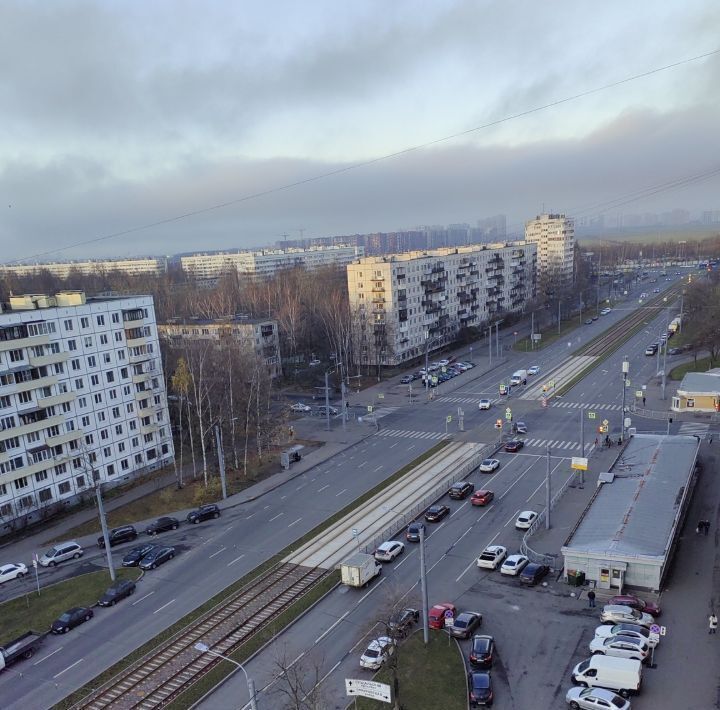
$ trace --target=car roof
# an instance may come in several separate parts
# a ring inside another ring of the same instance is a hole
[[[506,549],[502,546],[498,545],[491,545],[486,547],[484,551],[487,552],[493,552],[505,550]]]
[[[511,561],[514,562],[519,560],[520,559],[528,559],[523,555],[518,553],[510,555],[506,560],[506,563]]]
[[[378,549],[388,549],[391,547],[402,543],[396,540],[390,540],[382,543],[378,546]]]
[[[518,517],[520,517],[536,515],[535,511],[527,510],[525,510],[520,513]]]

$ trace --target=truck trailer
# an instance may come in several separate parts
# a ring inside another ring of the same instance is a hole
[[[382,567],[375,559],[372,554],[356,553],[344,561],[341,565],[341,580],[343,584],[354,587],[365,587],[372,579],[381,574]]]

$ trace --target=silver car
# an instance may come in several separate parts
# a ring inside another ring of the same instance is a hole
[[[655,622],[652,616],[643,612],[640,612],[624,605],[604,605],[600,618],[602,622],[611,624],[626,623],[637,624],[648,628],[654,624]]]
[[[566,695],[566,701],[573,710],[630,710],[630,702],[612,691],[602,688],[585,688],[575,687],[570,689]]]
[[[61,543],[53,547],[40,557],[39,562],[42,566],[54,566],[59,563],[71,559],[79,559],[84,553],[83,549],[77,542],[71,541],[72,542]]]
[[[642,639],[636,637],[622,636],[611,636],[613,637],[603,638],[596,637],[589,643],[589,649],[592,654],[602,654],[615,657],[623,658],[627,658],[644,661],[650,652],[648,644]]]

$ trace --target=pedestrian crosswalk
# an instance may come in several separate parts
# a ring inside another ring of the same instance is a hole
[[[682,435],[693,435],[698,436],[702,439],[706,438],[709,430],[709,424],[692,422],[683,422],[679,428],[678,433]]]
[[[526,448],[540,448],[544,449],[550,447],[551,451],[554,452],[559,450],[568,451],[579,452],[581,448],[580,444],[575,441],[565,441],[546,439],[533,438],[523,441]],[[587,453],[594,448],[594,444],[590,442],[585,444],[585,453]]]
[[[572,402],[561,400],[551,400],[551,406],[553,407],[560,408],[600,410],[609,411],[621,411],[621,405],[578,402]]]
[[[477,405],[482,397],[461,397],[445,396],[441,396],[435,400],[439,402],[460,403],[472,404]],[[499,398],[490,399],[491,404],[497,404],[502,401],[506,401]]]
[[[373,409],[371,416],[375,419],[379,419],[391,414],[399,409],[399,407],[378,407]]]
[[[431,432],[413,431],[389,429],[382,429],[378,432],[378,436],[389,437],[397,437],[413,439],[419,439],[438,440],[448,438],[449,435],[443,433]]]

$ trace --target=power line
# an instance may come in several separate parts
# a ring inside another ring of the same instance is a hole
[[[719,54],[720,48],[665,65],[559,99],[470,128],[374,158],[352,164],[303,179],[246,195],[238,198],[124,230],[103,235],[6,262],[8,264],[14,264],[55,254],[71,249],[114,239],[183,220],[189,218],[292,189],[415,152],[487,129],[555,107],[684,65]]]

